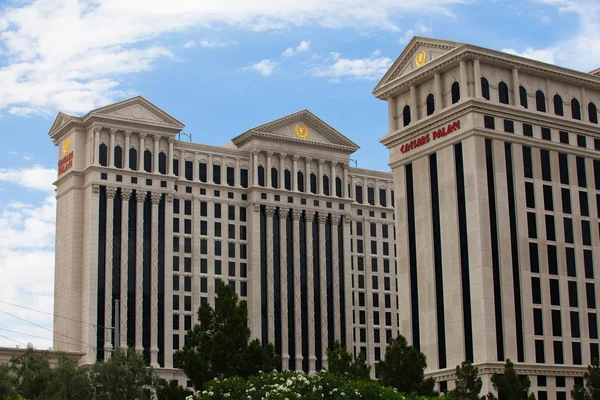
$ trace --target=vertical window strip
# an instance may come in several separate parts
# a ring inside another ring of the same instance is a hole
[[[438,178],[437,167],[437,156],[434,152],[429,158],[431,195],[432,213],[432,223],[434,256],[434,268],[436,295],[438,348],[438,361],[440,370],[447,367],[446,356],[445,322],[444,307],[443,285],[442,262],[441,229],[439,203]]]
[[[455,156],[455,164],[457,191],[459,229],[460,251],[462,294],[464,340],[465,342],[465,359],[469,361],[474,361],[473,348],[472,321],[470,286],[469,259],[468,240],[466,209],[466,199],[464,177],[464,168],[463,161],[462,144],[459,143],[454,146]]]
[[[509,209],[509,215],[511,242],[511,247],[514,297],[516,326],[517,356],[519,362],[524,362],[524,340],[523,331],[522,310],[520,280],[520,272],[518,248],[518,233],[516,211],[515,189],[513,172],[512,145],[509,143],[505,143],[505,153],[507,181]]]
[[[418,299],[417,261],[416,252],[416,233],[415,229],[414,196],[413,175],[412,164],[409,164],[405,167],[406,181],[407,214],[408,224],[409,253],[410,275],[411,312],[412,320],[412,344],[416,349],[420,350],[419,310]]]
[[[98,244],[98,283],[97,288],[98,292],[97,303],[97,322],[98,326],[105,326],[105,320],[104,316],[105,308],[105,276],[106,254],[105,238],[106,236],[106,213],[107,209],[106,190],[105,186],[100,186],[99,199]],[[98,329],[97,332],[96,349],[97,347],[96,356],[98,361],[103,360],[104,358],[104,341],[105,329]]]
[[[496,331],[497,353],[498,361],[504,361],[503,330],[502,312],[501,297],[500,276],[499,253],[496,203],[495,192],[495,187],[493,159],[493,153],[492,149],[493,143],[489,138],[485,140],[486,163],[487,175],[488,197],[490,217],[490,232],[492,252],[492,264],[493,274],[494,296]]]

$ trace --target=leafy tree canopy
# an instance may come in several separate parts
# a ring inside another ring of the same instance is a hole
[[[450,393],[451,396],[456,399],[479,400],[479,394],[482,388],[482,378],[478,376],[478,368],[474,366],[468,361],[464,361],[460,366],[456,366],[456,373],[455,388]]]
[[[507,358],[503,374],[495,373],[492,376],[491,380],[495,390],[498,392],[500,398],[507,400],[522,400],[526,399],[535,400],[533,393],[528,397],[528,393],[530,386],[530,381],[528,377],[524,377],[518,376],[513,363]],[[491,393],[488,393],[487,398],[490,400],[494,400],[495,396]]]
[[[344,348],[338,340],[336,340],[333,349],[327,348],[327,355],[329,367],[329,372],[342,375],[347,374],[355,379],[369,379],[371,367],[367,365],[364,353],[360,352],[358,356],[353,359],[352,355]]]
[[[584,375],[585,387],[579,385],[575,385],[573,391],[572,389],[571,395],[573,400],[600,400],[600,371],[599,360],[596,358],[594,358],[591,365],[588,366],[587,371]]]

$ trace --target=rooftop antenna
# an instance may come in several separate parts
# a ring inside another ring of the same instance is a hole
[[[355,159],[349,159],[350,162],[354,162],[355,166],[356,169],[357,167],[357,160]]]
[[[192,134],[190,134],[183,132],[179,132],[177,138],[177,140],[180,140],[181,135],[183,135],[189,138],[189,141],[192,142]]]

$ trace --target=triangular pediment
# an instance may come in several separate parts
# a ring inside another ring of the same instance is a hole
[[[69,122],[75,118],[75,119],[79,119],[79,117],[74,115],[63,112],[59,112],[49,132],[50,136],[54,132],[58,130]]]
[[[147,124],[154,125],[152,124],[167,125],[174,128],[183,129],[184,124],[156,106],[141,96],[139,96],[109,105],[92,111],[86,115],[85,119],[94,116],[99,116]]]
[[[298,112],[256,127],[249,130],[231,141],[239,147],[253,136],[269,137],[268,139],[300,142],[304,142],[308,144],[330,147],[342,148],[354,152],[360,147],[334,128],[319,118],[308,110],[303,110]]]
[[[421,68],[436,59],[462,45],[462,43],[421,37],[413,37],[399,56],[377,85],[373,91],[375,92],[387,84],[402,76],[406,75],[415,70]]]

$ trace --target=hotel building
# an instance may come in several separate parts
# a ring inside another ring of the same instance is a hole
[[[350,156],[359,146],[310,112],[304,110],[246,131],[222,147],[176,140],[185,125],[140,96],[91,111],[82,117],[60,112],[49,133],[58,150],[55,295],[55,314],[69,319],[55,317],[55,349],[85,353],[83,364],[107,358],[116,347],[132,347],[141,352],[149,365],[158,368],[162,376],[186,385],[186,376],[175,366],[174,352],[183,346],[185,334],[196,321],[196,312],[202,301],[214,305],[215,289],[219,281],[227,282],[247,305],[252,336],[274,345],[284,368],[313,372],[327,367],[326,350],[338,339],[352,352],[364,351],[370,364],[383,358],[387,341],[398,334],[398,294],[394,238],[394,191],[391,173],[349,167]]]
[[[484,379],[483,394],[492,389],[490,374],[502,371],[506,359],[512,359],[519,373],[532,379],[531,391],[540,399],[567,399],[574,383],[582,383],[586,367],[598,353],[598,307],[600,303],[600,223],[600,129],[597,108],[600,104],[600,71],[583,73],[471,45],[418,37],[413,38],[373,91],[374,97],[387,101],[389,132],[380,141],[389,149],[395,192],[400,332],[429,358],[427,374],[436,378],[440,390],[453,388],[453,368],[464,360],[474,361]]]

